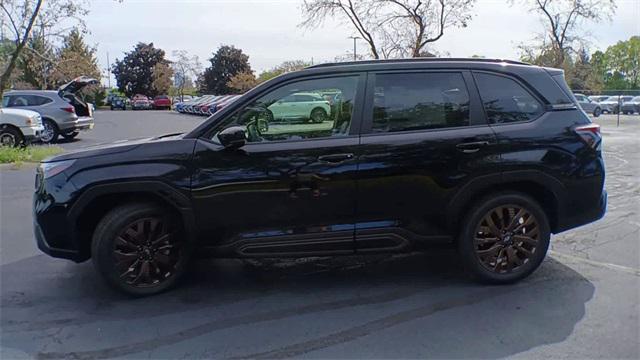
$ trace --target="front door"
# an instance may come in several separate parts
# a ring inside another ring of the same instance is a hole
[[[369,75],[359,161],[356,229],[356,247],[358,252],[406,250],[419,242],[448,241],[446,210],[451,198],[472,178],[499,171],[494,168],[498,158],[494,153],[496,142],[493,132],[486,122],[470,73],[463,71],[374,72]]]
[[[354,74],[337,77],[309,78],[288,83],[257,97],[214,126],[211,137],[198,140],[194,156],[194,174],[192,180],[192,194],[201,241],[217,253],[252,256],[275,256],[291,254],[347,254],[353,252],[353,244],[357,160],[356,156],[359,140],[357,135],[360,104],[360,88],[364,86],[364,76]],[[329,89],[340,91],[343,97],[340,107],[343,111],[320,123],[283,123],[268,116],[269,106],[291,95],[302,91],[319,93]],[[230,126],[244,126],[247,131],[247,143],[239,149],[225,149],[217,140],[216,132]]]

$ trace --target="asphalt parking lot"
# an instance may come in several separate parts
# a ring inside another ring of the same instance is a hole
[[[623,116],[619,128],[614,117],[608,115],[595,119],[603,128],[609,204],[607,215],[601,221],[552,237],[552,250],[540,269],[525,281],[509,286],[481,286],[467,279],[451,250],[438,250],[426,254],[260,261],[214,260],[201,261],[182,287],[152,298],[130,299],[107,288],[98,277],[90,262],[78,264],[45,256],[36,249],[31,230],[31,196],[33,189],[34,166],[0,167],[0,297],[0,358],[253,358],[561,358],[640,358],[640,147],[640,116]],[[97,111],[95,129],[62,146],[67,150],[121,139],[158,135],[189,130],[205,119],[167,112]]]

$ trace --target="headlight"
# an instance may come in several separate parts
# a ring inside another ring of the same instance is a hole
[[[76,160],[66,160],[64,161],[46,162],[39,164],[43,174],[43,178],[46,179],[54,176],[64,171],[70,167]]]
[[[25,120],[25,122],[26,126],[30,126],[28,127],[39,125],[41,124],[40,116],[33,116],[35,117],[30,117]]]

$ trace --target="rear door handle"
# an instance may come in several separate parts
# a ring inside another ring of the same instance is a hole
[[[321,162],[336,164],[352,159],[355,156],[351,153],[347,153],[343,154],[337,154],[323,155],[318,157],[318,160]]]
[[[456,145],[456,148],[464,153],[474,153],[480,150],[480,148],[489,145],[489,141],[479,141],[477,142],[471,142],[461,143]]]

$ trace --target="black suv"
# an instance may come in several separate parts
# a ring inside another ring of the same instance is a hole
[[[190,132],[96,147],[57,156],[42,163],[37,172],[34,204],[35,234],[39,248],[48,254],[81,262],[92,258],[99,272],[114,286],[133,295],[153,294],[173,286],[184,272],[193,254],[223,257],[293,257],[408,252],[443,243],[455,244],[466,267],[479,279],[494,283],[508,283],[524,278],[540,265],[549,245],[550,235],[600,219],[606,210],[600,130],[578,106],[560,71],[511,61],[459,59],[414,59],[318,65],[278,77],[249,91]],[[307,110],[282,106],[281,100],[291,94],[315,93],[327,101],[316,104],[328,112],[322,122],[275,122],[274,112],[294,117]]]

